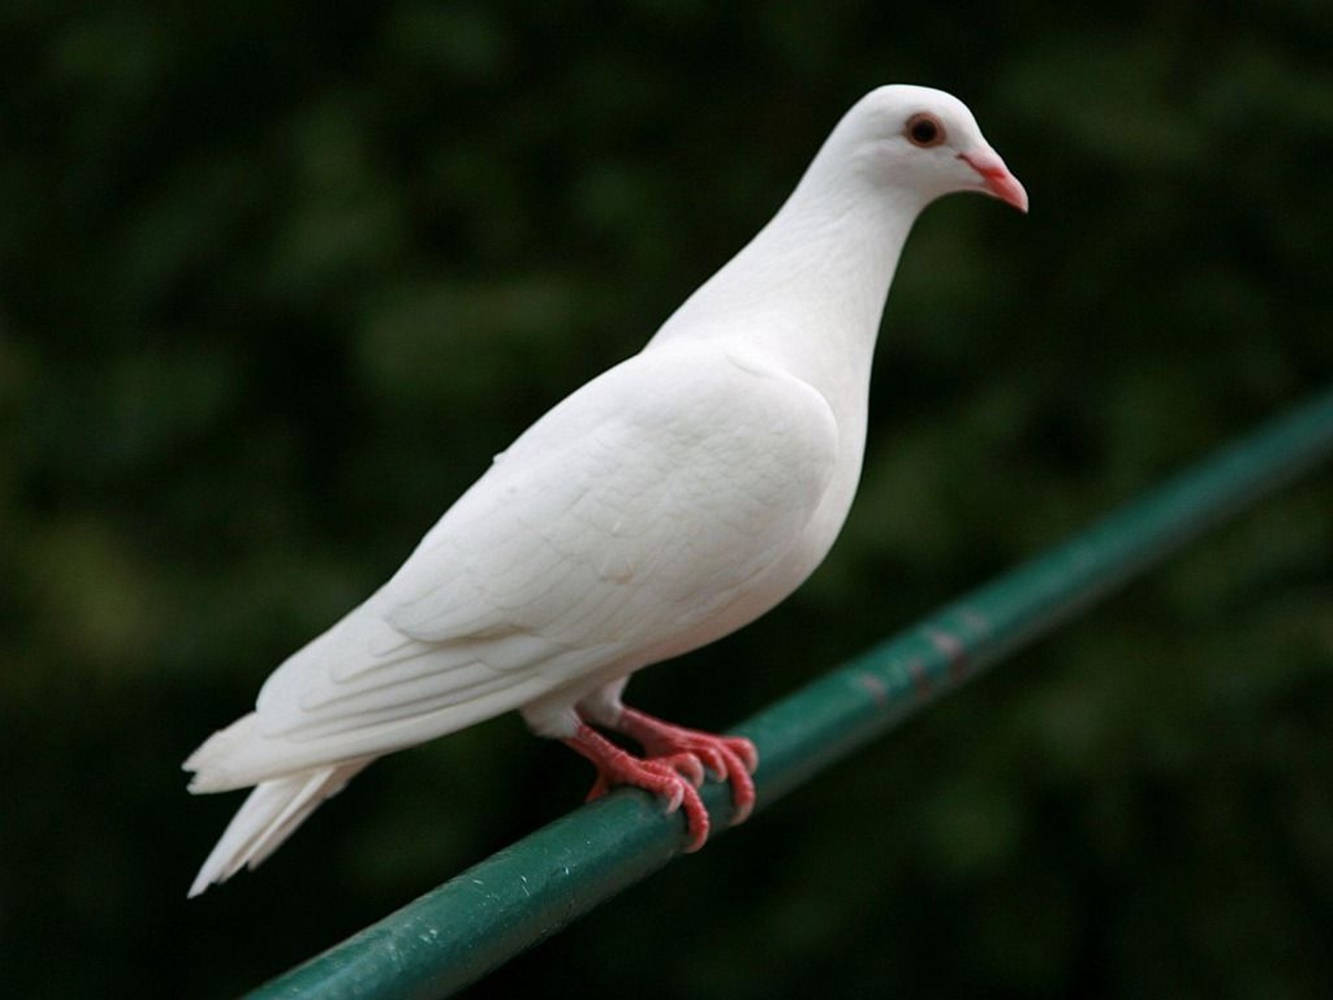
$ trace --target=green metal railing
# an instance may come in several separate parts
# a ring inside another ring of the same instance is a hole
[[[1068,541],[1009,572],[756,715],[732,730],[755,741],[762,761],[755,779],[761,808],[889,728],[938,695],[952,689],[1173,552],[1217,522],[1285,484],[1333,452],[1333,392],[1328,392],[1122,507]],[[260,988],[251,997],[430,998],[445,996],[474,981],[616,893],[666,864],[685,843],[682,816],[669,816],[643,792],[621,791],[578,809],[489,858],[333,948]],[[717,832],[725,828],[731,811],[727,787],[709,782],[702,793]]]

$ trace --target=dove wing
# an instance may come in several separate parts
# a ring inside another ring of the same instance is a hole
[[[263,737],[305,744],[300,760],[334,759],[410,745],[515,707],[598,668],[675,639],[712,620],[795,545],[831,479],[837,454],[837,426],[823,395],[785,372],[715,348],[641,353],[595,379],[536,422],[440,520],[391,580],[372,598],[283,664],[260,692],[256,723]]]
[[[642,355],[589,385],[589,407],[573,396],[568,412],[553,411],[550,429],[539,423],[440,522],[382,594],[390,604],[386,618],[403,633],[424,641],[445,642],[478,635],[522,633],[567,648],[648,648],[707,619],[794,545],[828,485],[838,449],[833,413],[819,393],[791,376],[700,351]]]
[[[832,478],[838,451],[836,419],[821,393],[787,374],[728,354],[698,348],[642,353],[578,390],[526,432],[438,522],[394,577],[375,595],[282,664],[262,687],[255,711],[210,737],[185,764],[195,774],[191,791],[206,792],[259,784],[196,880],[196,890],[269,852],[310,810],[376,756],[431,739],[546,696],[594,672],[625,671],[744,623],[727,606],[765,590],[761,577],[797,547]],[[783,597],[794,579],[770,590]]]

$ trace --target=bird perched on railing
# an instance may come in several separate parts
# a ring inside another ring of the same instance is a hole
[[[738,822],[752,809],[757,755],[750,741],[684,729],[624,706],[620,696],[632,672],[714,641],[764,614],[793,591],[824,558],[846,518],[862,468],[872,354],[890,282],[909,229],[925,205],[948,192],[982,190],[1026,212],[1027,194],[983,137],[968,107],[944,92],[913,86],[883,86],[864,96],[839,122],[773,220],[671,316],[642,351],[582,386],[523,433],[439,520],[396,574],[369,599],[285,661],[264,683],[254,711],[212,736],[186,761],[194,793],[256,786],[197,875],[191,896],[268,856],[315,808],[376,758],[517,708],[535,733],[562,740],[597,766],[594,796],[618,785],[641,786],[686,813],[691,850],[706,840],[710,821],[696,790],[706,769],[730,783]],[[625,752],[599,733],[599,728],[626,734],[645,749],[642,757]]]

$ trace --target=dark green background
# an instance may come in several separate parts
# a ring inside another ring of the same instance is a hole
[[[384,580],[443,509],[522,428],[567,392],[628,353],[771,215],[840,113],[872,85],[903,80],[942,86],[965,99],[1033,198],[1027,219],[986,198],[955,197],[928,210],[912,237],[890,299],[877,363],[866,479],[844,536],[825,567],[777,613],[729,640],[634,682],[642,706],[702,727],[724,727],[1333,379],[1328,297],[1333,267],[1333,35],[1326,2],[1044,4],[716,3],[67,4],[11,0],[0,7],[0,874],[0,991],[9,996],[230,996],[326,946],[580,801],[588,767],[509,716],[377,764],[261,869],[187,904],[183,892],[241,797],[189,798],[178,764],[207,733],[245,711],[270,668]],[[1322,472],[736,831],[623,896],[482,984],[475,994],[724,998],[893,995],[1303,997],[1333,982],[1333,581],[1333,476]]]

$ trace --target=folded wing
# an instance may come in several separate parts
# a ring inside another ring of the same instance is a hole
[[[377,754],[423,741],[513,708],[709,624],[794,546],[833,475],[838,431],[830,408],[816,390],[782,372],[705,347],[642,353],[592,381],[533,425],[439,521],[392,579],[368,601],[284,663],[264,686],[242,747],[210,755],[207,743],[190,763],[213,756],[215,779],[195,781],[200,790],[237,786],[291,771]]]

